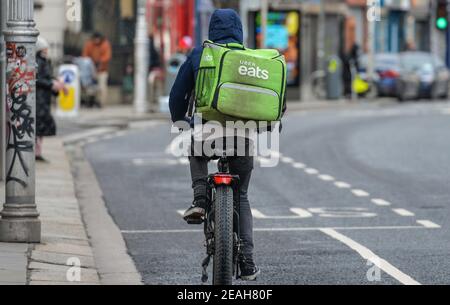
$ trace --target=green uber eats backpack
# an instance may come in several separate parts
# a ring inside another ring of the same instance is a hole
[[[223,124],[227,121],[258,121],[274,122],[281,120],[286,86],[286,63],[284,57],[277,50],[265,49],[256,50],[244,48],[244,46],[236,43],[224,44],[218,44],[210,41],[205,41],[195,88],[195,100],[196,112],[201,114],[206,121],[216,120]]]

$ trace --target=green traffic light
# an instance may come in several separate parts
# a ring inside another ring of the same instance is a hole
[[[448,22],[446,18],[442,17],[441,17],[436,20],[436,25],[438,29],[443,30],[447,28],[448,24]]]

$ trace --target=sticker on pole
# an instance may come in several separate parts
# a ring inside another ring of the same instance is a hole
[[[76,65],[67,64],[60,66],[58,76],[59,74],[59,80],[63,82],[67,88],[67,92],[60,91],[58,98],[56,115],[61,118],[72,118],[78,116],[79,109],[80,105],[80,91],[79,70]]]

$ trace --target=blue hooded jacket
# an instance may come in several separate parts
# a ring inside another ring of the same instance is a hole
[[[171,90],[169,104],[172,120],[174,122],[185,120],[189,105],[190,96],[195,86],[195,82],[199,68],[203,47],[196,47],[191,53],[180,69],[175,82]],[[238,43],[243,44],[243,32],[241,19],[237,13],[231,9],[221,9],[215,11],[212,16],[209,27],[209,40],[218,43]]]

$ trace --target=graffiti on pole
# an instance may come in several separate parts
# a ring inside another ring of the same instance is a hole
[[[7,109],[9,120],[7,126],[7,151],[13,150],[13,155],[7,172],[6,183],[13,182],[19,183],[22,187],[27,188],[27,183],[23,179],[14,176],[13,173],[16,166],[20,166],[20,168],[27,177],[29,176],[29,168],[24,156],[25,153],[34,153],[34,142],[33,140],[35,119],[33,117],[32,108],[28,101],[29,95],[32,93],[35,86],[35,70],[29,66],[26,58],[27,54],[27,50],[26,46],[13,43],[7,43],[6,47],[7,67],[6,65],[7,93]]]

